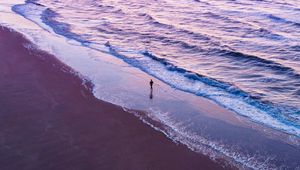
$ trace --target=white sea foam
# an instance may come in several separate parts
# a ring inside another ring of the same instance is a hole
[[[300,129],[292,125],[288,125],[273,117],[269,115],[267,111],[260,109],[253,105],[247,104],[242,97],[235,95],[229,93],[217,87],[211,86],[203,82],[188,78],[185,73],[181,73],[174,71],[169,71],[164,64],[160,62],[147,57],[139,58],[139,60],[129,59],[125,58],[126,54],[127,53],[119,54],[113,51],[113,55],[123,59],[128,62],[146,72],[158,78],[168,84],[178,89],[192,93],[197,95],[204,96],[215,101],[220,105],[229,109],[256,122],[264,124],[275,129],[281,130],[287,133],[295,135],[299,137],[300,135]]]
[[[215,141],[199,135],[188,130],[185,125],[181,122],[175,121],[170,117],[172,117],[169,113],[165,112],[163,113],[158,110],[150,109],[149,115],[148,115],[151,119],[159,122],[164,125],[163,130],[155,126],[148,121],[148,119],[141,115],[137,112],[130,110],[125,110],[135,114],[138,117],[145,123],[149,125],[158,131],[164,133],[167,137],[171,139],[175,142],[179,142],[185,145],[193,151],[203,153],[209,156],[212,160],[220,159],[220,152],[223,159],[231,159],[235,161],[234,165],[241,168],[260,169],[277,169],[276,165],[270,163],[275,160],[276,156],[257,154],[253,155],[249,155],[236,152],[237,150],[241,150],[241,148],[228,148],[228,145],[227,145],[221,141]]]

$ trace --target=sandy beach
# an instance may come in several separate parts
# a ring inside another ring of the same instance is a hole
[[[30,42],[23,38],[21,34],[11,31],[4,27],[0,27],[0,34],[0,110],[0,170],[39,170],[54,169],[59,170],[92,169],[224,169],[204,155],[193,152],[183,145],[174,143],[160,132],[156,131],[131,114],[126,112],[120,107],[96,99],[91,92],[91,84],[83,82],[79,77],[71,73],[71,69],[61,63],[53,56],[30,47]]]

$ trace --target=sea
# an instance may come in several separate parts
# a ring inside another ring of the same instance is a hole
[[[27,19],[38,18],[42,21],[44,26],[50,28],[57,34],[79,43],[85,47],[100,51],[106,48],[113,57],[121,59],[131,66],[140,70],[167,84],[172,88],[205,98],[227,109],[256,123],[290,135],[299,140],[300,134],[300,1],[296,0],[125,0],[28,0],[23,4],[17,4],[12,7],[13,11]]]

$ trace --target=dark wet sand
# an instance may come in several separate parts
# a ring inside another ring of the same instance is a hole
[[[0,27],[0,129],[0,170],[48,170],[82,170],[105,169],[222,169],[219,165],[213,162],[207,157],[193,152],[184,146],[174,143],[163,135],[143,123],[133,115],[124,111],[119,107],[96,99],[92,94],[89,88],[84,87],[81,79],[70,73],[70,69],[62,64],[53,56],[41,51],[24,48],[24,44],[30,44],[20,34],[10,31],[6,28]]]

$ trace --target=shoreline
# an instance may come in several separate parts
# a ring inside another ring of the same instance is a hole
[[[294,168],[299,167],[297,156],[300,152],[300,143],[298,138],[287,135],[259,124],[254,123],[245,117],[240,116],[227,109],[226,109],[207,99],[184,92],[173,88],[168,85],[136,68],[124,63],[124,61],[103,52],[91,50],[74,41],[62,37],[46,30],[26,19],[14,13],[0,13],[2,25],[6,26],[20,33],[32,43],[26,44],[26,48],[31,50],[40,49],[52,55],[55,60],[70,69],[64,69],[64,72],[70,72],[81,81],[89,80],[93,84],[92,95],[96,98],[126,108],[130,108],[143,111],[133,115],[152,130],[156,130],[162,135],[170,141],[178,143],[184,147],[217,161],[221,165],[225,164],[227,167],[234,166],[243,169],[253,168],[254,169],[273,169],[277,167]],[[155,99],[149,100],[149,96],[148,81],[151,77],[155,83],[153,98]]]
[[[1,23],[6,27],[11,28],[31,41],[24,46],[30,51],[34,51],[40,48],[45,54],[50,53],[56,66],[50,63],[56,69],[72,75],[80,80],[82,86],[88,87],[90,93],[98,100],[103,101],[127,108],[131,115],[145,126],[148,126],[151,130],[155,130],[165,138],[180,145],[193,151],[217,161],[221,165],[235,166],[242,169],[275,169],[278,167],[289,169],[300,167],[300,162],[296,159],[300,152],[300,139],[254,122],[245,117],[235,113],[205,98],[201,97],[179,90],[174,89],[164,82],[163,82],[140,69],[131,65],[122,59],[114,56],[104,49],[99,51],[92,48],[88,48],[77,42],[56,34],[49,28],[44,28],[44,25],[34,18],[26,19],[12,12],[13,13],[0,13]],[[154,80],[155,84],[153,94],[154,98],[151,100],[149,96],[148,82],[150,78]],[[44,58],[46,62],[51,57]],[[9,5],[6,11],[10,11]],[[57,83],[53,83],[55,87]]]
[[[147,123],[152,130],[157,130],[171,141],[184,145],[184,147],[217,161],[219,163],[228,167],[235,166],[244,169],[250,168],[257,169],[261,169],[274,168],[279,166],[288,168],[300,166],[297,159],[300,144],[298,138],[281,133],[250,121],[246,118],[238,115],[204,98],[174,89],[168,85],[134,67],[131,67],[119,59],[115,58],[108,54],[87,49],[79,44],[59,36],[53,36],[51,32],[46,32],[37,25],[15,14],[8,13],[0,16],[3,20],[2,23],[12,30],[19,32],[31,42],[25,46],[31,50],[40,49],[52,55],[58,63],[61,63],[72,70],[71,72],[82,81],[90,80],[93,85],[93,94],[96,98],[122,107],[145,111],[145,115],[141,112],[134,114],[140,122]],[[154,100],[149,100],[149,95],[148,82],[152,77],[155,82],[154,95]],[[181,126],[181,122],[189,121],[192,118],[194,122],[189,130],[186,125]],[[148,110],[152,107],[156,108],[160,110]],[[70,69],[65,69],[64,72],[70,72]],[[21,27],[15,23],[22,23]],[[121,101],[113,99],[123,99]]]
[[[24,46],[30,54],[29,56],[33,56],[51,66],[45,66],[47,74],[41,79],[45,69],[38,64],[23,62],[19,63],[30,65],[30,70],[24,70],[29,73],[18,77],[19,83],[11,83],[15,80],[8,76],[2,78],[4,81],[7,77],[11,82],[9,86],[3,82],[3,99],[9,98],[15,95],[24,96],[29,100],[34,96],[41,96],[35,101],[24,101],[34,108],[39,106],[39,112],[45,116],[39,123],[47,131],[55,126],[56,130],[55,134],[60,140],[69,141],[73,145],[75,140],[69,136],[78,136],[76,148],[81,136],[93,134],[86,139],[91,141],[101,140],[94,136],[97,132],[93,130],[93,126],[97,128],[106,127],[95,123],[97,119],[105,124],[110,123],[104,121],[115,119],[119,122],[127,124],[123,126],[126,130],[145,126],[155,133],[162,135],[163,141],[167,140],[178,146],[187,149],[217,162],[218,165],[241,169],[300,169],[300,163],[297,158],[300,153],[300,145],[299,130],[295,127],[281,124],[279,119],[273,118],[271,113],[261,114],[246,107],[242,104],[233,100],[227,100],[227,104],[232,102],[240,110],[236,112],[222,103],[211,99],[207,96],[197,95],[203,91],[210,91],[209,96],[213,95],[222,99],[222,95],[206,86],[201,86],[201,81],[192,82],[184,80],[174,72],[167,71],[164,65],[151,59],[151,57],[143,57],[137,60],[130,60],[130,54],[119,52],[114,52],[114,43],[111,47],[96,43],[86,44],[68,37],[63,34],[57,34],[52,27],[44,23],[40,17],[43,10],[32,11],[25,8],[28,13],[20,13],[11,11],[18,3],[24,3],[23,0],[17,0],[17,2],[2,2],[4,7],[0,14],[0,24],[26,39]],[[103,109],[98,107],[97,101],[105,108],[114,106],[120,109],[115,113],[96,116],[98,112],[103,113]],[[5,68],[3,74],[11,75],[9,69],[19,70],[18,62],[12,62],[11,66],[6,66],[9,60],[3,60]],[[116,116],[117,114],[133,116],[134,120],[140,122],[140,126],[135,123],[128,126],[127,116]],[[112,133],[108,127],[105,132],[101,131],[101,136],[108,134],[118,135],[122,129],[118,131],[113,128]],[[131,139],[124,139],[110,135],[115,139],[120,139],[119,144],[126,143],[126,148]],[[10,99],[11,109],[22,110],[14,107],[15,101],[22,101],[17,96],[15,100]],[[150,78],[155,82],[153,92],[149,88]],[[148,135],[141,131],[137,130],[129,134]],[[156,147],[155,153],[149,152],[148,156],[162,152]],[[144,156],[140,162],[146,163],[149,158]],[[48,102],[48,106],[35,104],[40,102]],[[63,112],[70,110],[76,113],[74,118],[73,114]],[[60,77],[55,79],[48,71]],[[113,147],[113,156],[119,151]],[[154,146],[161,140],[152,141]],[[176,158],[162,158],[166,160],[173,160]],[[190,93],[192,88],[198,93]],[[72,107],[85,107],[76,110]],[[286,133],[288,126],[293,128]],[[66,76],[61,76],[58,72],[62,72]],[[30,85],[27,80],[34,80]],[[91,118],[84,118],[91,113]],[[82,129],[89,134],[82,134]],[[79,96],[68,99],[75,94]],[[148,144],[144,144],[138,143],[140,147]],[[75,127],[75,131],[67,126]],[[1,101],[0,105],[8,103]],[[40,117],[38,114],[30,117]],[[122,151],[124,146],[118,146]],[[35,91],[43,93],[37,95]],[[11,54],[17,53],[12,50]],[[87,143],[85,138],[83,144]],[[23,125],[24,120],[20,121]]]
[[[91,89],[84,87],[80,78],[70,73],[70,68],[64,65],[53,56],[45,52],[23,47],[24,44],[31,44],[23,36],[4,27],[0,27],[1,51],[0,72],[2,81],[0,83],[1,89],[1,105],[0,109],[1,115],[1,151],[0,163],[1,169],[110,169],[199,169],[222,169],[222,167],[205,156],[190,150],[184,145],[174,143],[160,132],[156,131],[131,114],[126,112],[120,107],[101,101],[93,96]]]

